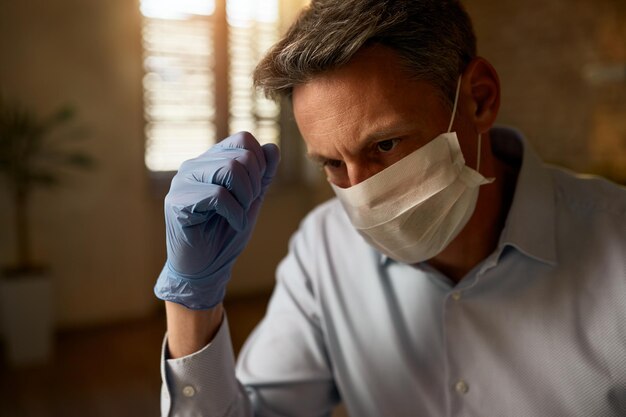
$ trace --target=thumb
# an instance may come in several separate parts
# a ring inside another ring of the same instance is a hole
[[[262,180],[262,186],[264,192],[271,182],[277,171],[280,160],[280,150],[277,145],[271,143],[261,146],[266,160],[266,168]]]

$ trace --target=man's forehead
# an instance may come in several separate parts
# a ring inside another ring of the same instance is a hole
[[[428,124],[439,119],[442,110],[446,112],[445,119],[449,117],[436,90],[427,86],[416,87],[407,85],[402,88],[385,87],[385,83],[334,83],[328,80],[317,80],[297,87],[294,92],[292,101],[295,119],[305,137],[309,134],[318,134],[329,129],[341,131],[346,129],[363,131],[368,130],[365,134],[369,135],[372,130],[384,132],[402,130],[408,124]]]

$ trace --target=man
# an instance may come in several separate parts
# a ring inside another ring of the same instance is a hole
[[[493,127],[500,103],[500,86],[495,69],[477,55],[470,19],[455,0],[321,0],[313,2],[257,68],[254,81],[271,97],[291,96],[296,120],[310,155],[321,163],[338,197],[312,211],[292,239],[289,254],[278,268],[276,287],[265,318],[242,349],[236,372],[222,300],[232,265],[252,232],[258,210],[278,164],[278,151],[272,144],[261,147],[251,135],[243,132],[224,140],[199,157],[183,164],[166,199],[168,260],[154,290],[166,302],[168,333],[164,347],[162,413],[168,415],[243,416],[326,416],[341,401],[352,416],[626,416],[626,191],[602,179],[584,179],[543,165],[518,132]]]

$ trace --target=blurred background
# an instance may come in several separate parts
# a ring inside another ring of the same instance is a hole
[[[12,304],[27,305],[6,289],[10,301],[1,299],[0,416],[145,416],[159,414],[159,355],[165,327],[162,305],[153,295],[152,287],[165,259],[162,201],[179,161],[200,153],[217,140],[239,130],[251,130],[261,141],[279,143],[284,157],[279,174],[268,195],[252,240],[236,265],[226,302],[236,351],[262,314],[274,282],[274,268],[287,251],[288,239],[309,210],[332,195],[317,169],[308,164],[288,103],[270,103],[252,92],[249,75],[257,60],[291,22],[306,0],[21,0],[0,0],[0,108],[27,115],[36,127],[55,119],[60,122],[48,130],[38,129],[43,144],[57,143],[66,151],[68,166],[46,168],[59,177],[58,186],[34,187],[27,206],[31,263],[45,266],[47,290],[27,290],[27,301],[49,309],[33,314],[12,312]],[[499,123],[520,128],[544,160],[581,172],[603,175],[626,185],[626,3],[622,0],[465,0],[465,4],[474,21],[481,55],[491,61],[499,72],[503,88]],[[20,255],[14,193],[3,177],[0,181],[0,266],[14,265]],[[29,335],[49,323],[50,348],[15,359],[6,328]]]

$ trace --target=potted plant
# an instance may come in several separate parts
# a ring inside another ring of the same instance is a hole
[[[38,262],[32,257],[30,204],[33,193],[39,188],[57,186],[67,168],[90,168],[93,164],[92,159],[84,153],[71,149],[71,140],[85,136],[79,132],[61,130],[74,118],[74,110],[70,107],[63,107],[48,117],[42,117],[16,102],[11,102],[0,96],[0,181],[3,198],[9,197],[13,209],[12,217],[15,233],[15,260],[13,264],[2,267],[0,271],[0,328],[9,362],[15,366],[42,362],[49,358],[52,350],[53,304],[53,290],[49,266]]]

